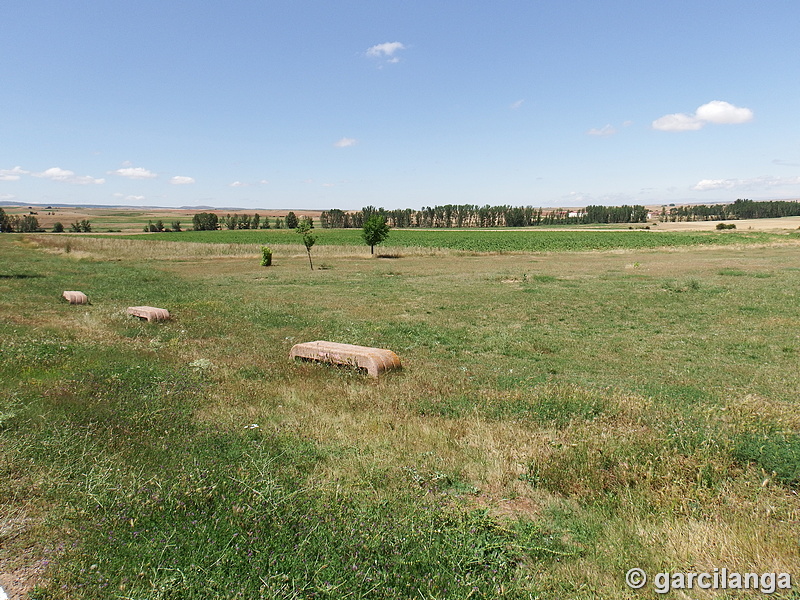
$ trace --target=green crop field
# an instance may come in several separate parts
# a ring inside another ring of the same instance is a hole
[[[800,245],[798,237],[737,232],[705,235],[650,232],[534,232],[392,231],[386,247],[448,248],[431,253],[400,252],[394,260],[351,253],[359,232],[318,230],[320,267],[311,270],[297,235],[287,231],[184,233],[132,236],[0,235],[0,581],[37,600],[96,599],[611,599],[645,598],[625,585],[626,571],[638,566],[651,576],[664,572],[800,573],[797,535],[800,521],[800,368]],[[404,368],[375,380],[347,369],[289,360],[291,345],[314,339],[393,349]],[[172,320],[146,324],[124,314],[134,304],[168,308]],[[693,591],[665,597],[762,598],[761,590]],[[274,267],[260,267],[256,251],[262,242],[282,248]],[[63,290],[85,291],[91,304],[72,307],[59,298]],[[770,598],[798,598],[790,590],[776,589]]]
[[[392,230],[385,246],[397,248],[439,248],[473,252],[532,252],[628,249],[745,243],[763,243],[786,235],[755,232],[698,233],[694,232],[618,231],[577,231],[507,230]],[[147,236],[155,240],[226,244],[301,244],[300,238],[291,230],[277,230],[205,231],[189,231],[178,233],[152,233]],[[316,229],[318,245],[351,246],[363,245],[360,229]],[[140,240],[142,236],[119,236]]]

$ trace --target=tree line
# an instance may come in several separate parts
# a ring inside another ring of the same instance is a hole
[[[38,219],[31,214],[21,215],[9,215],[0,207],[0,232],[13,233],[13,232],[24,233],[43,231],[39,226]]]
[[[373,214],[381,215],[392,228],[418,228],[520,227],[600,223],[636,223],[647,222],[648,210],[641,205],[612,207],[598,206],[589,206],[584,209],[569,210],[559,208],[546,210],[529,206],[482,206],[465,204],[424,207],[420,210],[408,209],[400,209],[388,210],[371,206],[363,207],[361,211],[351,212],[335,209],[323,211],[320,217],[320,223],[323,228],[361,228]]]
[[[45,230],[40,226],[37,218],[32,210],[29,214],[21,215],[9,215],[0,207],[0,233],[23,233],[44,232]],[[73,233],[91,232],[91,225],[89,221],[85,219],[80,221],[76,221],[70,225],[69,231]],[[52,232],[56,233],[60,233],[65,231],[64,225],[60,222],[56,222],[53,226]]]
[[[214,213],[204,212],[198,213],[193,216],[193,227],[194,231],[223,229],[234,230],[263,229],[296,229],[301,221],[294,212],[290,211],[285,218],[277,217],[272,221],[266,216],[262,218],[258,213],[252,215],[246,214],[227,214],[221,218]],[[312,217],[304,217],[304,221],[309,223],[310,229],[314,226]]]
[[[748,199],[738,199],[734,202],[729,204],[705,205],[692,205],[676,207],[663,206],[659,219],[664,222],[687,221],[713,221],[785,217],[792,216],[800,216],[800,201],[755,201]]]

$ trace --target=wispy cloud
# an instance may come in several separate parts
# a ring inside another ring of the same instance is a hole
[[[89,176],[78,176],[72,171],[57,167],[53,167],[41,172],[32,174],[36,177],[48,179],[55,181],[80,185],[101,184],[105,183],[105,179],[101,178],[96,178]]]
[[[145,179],[156,178],[157,174],[144,168],[127,166],[108,173],[131,179]]]
[[[705,179],[698,182],[692,189],[698,191],[745,189],[772,188],[796,185],[800,185],[800,177],[784,177],[763,176],[749,179]]]
[[[745,123],[753,119],[753,111],[748,108],[737,107],[727,102],[715,100],[699,107],[694,114],[676,113],[666,115],[652,122],[652,127],[657,130],[664,131],[688,131],[699,130],[707,124],[738,124]]]
[[[388,43],[377,44],[367,49],[366,54],[373,57],[392,57],[397,51],[407,49],[401,42],[386,42]]]
[[[169,182],[174,185],[180,185],[193,184],[195,183],[195,179],[191,177],[185,176],[173,176]]]
[[[335,147],[342,148],[350,147],[356,145],[358,141],[353,138],[344,137],[339,140],[333,144]]]
[[[129,195],[125,197],[125,200],[128,201],[140,202],[144,200],[145,200],[145,196],[139,195]]]
[[[794,162],[778,159],[773,159],[771,162],[776,165],[782,166],[795,167],[800,167],[800,163]]]
[[[243,187],[247,186],[247,184],[243,182],[237,180],[229,184],[230,187]]]
[[[592,128],[586,132],[588,135],[605,137],[606,136],[610,136],[616,134],[617,132],[616,128],[609,124],[607,124],[601,128]]]
[[[366,50],[366,55],[369,57],[384,60],[388,63],[394,64],[399,63],[401,59],[395,54],[401,50],[405,50],[406,46],[400,42],[385,42],[387,43],[378,44],[371,47]]]
[[[18,166],[16,166],[11,169],[6,169],[0,170],[0,181],[16,181],[20,179],[21,175],[30,173]]]
[[[524,103],[524,99],[520,99],[512,103],[509,108],[513,110],[516,110],[520,108],[523,104]]]

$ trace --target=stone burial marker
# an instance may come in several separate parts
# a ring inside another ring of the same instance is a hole
[[[370,376],[376,377],[387,371],[401,368],[400,358],[391,350],[324,341],[313,341],[294,345],[290,352],[290,358],[299,358],[307,360],[331,363],[339,365],[352,366],[356,368],[366,370]]]
[[[146,306],[127,307],[127,314],[135,316],[143,320],[151,321],[168,320],[170,317],[169,311],[165,309]]]
[[[70,303],[68,304],[74,304],[78,305],[83,304],[88,304],[88,300],[87,296],[83,292],[77,291],[64,291],[61,296]]]

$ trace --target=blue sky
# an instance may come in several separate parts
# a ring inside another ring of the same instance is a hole
[[[367,3],[360,1],[138,1],[8,0],[0,11],[0,199],[25,203],[54,203],[263,208],[356,209],[369,204],[400,209],[451,203],[568,206],[600,204],[733,201],[737,198],[800,198],[800,55],[796,44],[800,3],[793,1],[656,2],[647,0],[504,1],[477,3],[435,0]]]

